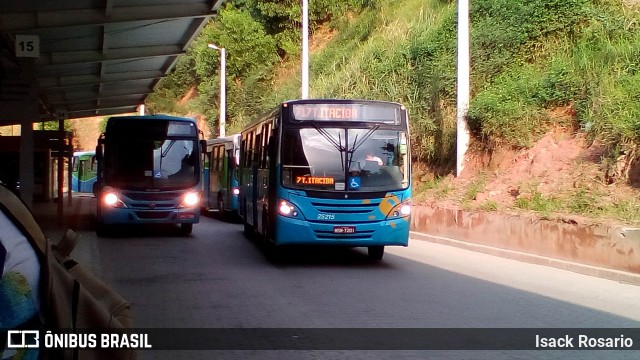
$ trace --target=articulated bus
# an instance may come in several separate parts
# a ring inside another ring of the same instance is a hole
[[[408,246],[411,205],[411,181],[409,147],[409,128],[406,108],[398,103],[364,100],[313,99],[283,102],[274,110],[246,127],[241,133],[240,177],[241,187],[239,208],[247,237],[257,234],[271,242],[277,251],[279,245],[310,244],[356,247],[367,247],[370,259],[381,260],[387,245]]]
[[[82,193],[92,193],[94,184],[97,178],[97,164],[94,151],[77,151],[79,152],[74,152],[72,162],[72,191]]]
[[[194,119],[160,115],[130,116],[112,117],[108,120],[105,133],[100,136],[96,150],[96,155],[98,162],[98,178],[96,186],[98,230],[102,232],[111,224],[180,224],[182,233],[186,235],[191,233],[193,225],[199,222],[200,213],[201,165],[200,161],[205,141],[200,139],[200,132]]]
[[[207,146],[204,160],[203,183],[204,187],[203,206],[204,210],[216,210],[221,214],[236,216],[238,207],[238,196],[239,192],[237,171],[240,158],[240,133],[235,135],[207,140]]]

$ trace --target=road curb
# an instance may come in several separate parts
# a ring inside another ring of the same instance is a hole
[[[410,238],[414,240],[426,241],[464,249],[467,250],[529,263],[539,265],[557,268],[577,273],[640,286],[640,274],[633,273],[599,267],[531,254],[473,243],[458,240],[414,231],[410,231]]]

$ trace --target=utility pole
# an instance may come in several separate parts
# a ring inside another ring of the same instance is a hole
[[[214,44],[209,43],[208,48],[214,49],[220,51],[220,92],[220,101],[219,99],[220,104],[219,111],[220,115],[219,122],[219,137],[225,137],[226,117],[226,50],[224,47],[220,47]]]
[[[470,141],[470,134],[467,122],[467,116],[469,104],[470,92],[470,60],[469,49],[470,45],[469,36],[469,0],[458,0],[457,53],[457,105],[456,128],[456,177],[460,176],[464,167],[464,160]]]

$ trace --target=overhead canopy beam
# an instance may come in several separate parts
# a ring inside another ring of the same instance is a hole
[[[67,111],[77,111],[96,110],[102,108],[115,108],[130,107],[139,104],[134,104],[129,100],[111,100],[107,101],[102,101],[99,107],[96,107],[96,102],[76,102],[66,107]]]
[[[108,7],[103,11],[95,9],[62,10],[21,13],[6,13],[0,14],[0,32],[6,32],[13,33],[19,31],[25,32],[34,31],[41,31],[53,28],[94,25],[99,26],[109,24],[133,21],[156,20],[166,20],[184,18],[203,18],[212,16],[212,9],[205,3],[198,4],[190,3],[168,5],[140,6],[132,6]]]
[[[50,90],[89,85],[112,83],[130,81],[160,79],[165,75],[162,71],[154,70],[147,71],[141,71],[106,74],[100,76],[92,75],[63,76],[59,77],[51,77],[41,78],[39,81],[40,87],[46,91]]]
[[[107,53],[103,53],[103,51],[76,51],[56,52],[49,54],[44,54],[36,61],[36,65],[41,69],[47,66],[54,65],[70,65],[92,63],[96,63],[106,61],[129,60],[154,57],[167,56],[177,56],[184,53],[183,47],[176,45],[162,45],[158,46],[152,46],[132,48],[123,48],[109,49]]]
[[[136,112],[138,105],[127,105],[119,107],[106,107],[102,106],[98,109],[73,110],[68,112],[70,117],[71,118],[75,118],[90,117],[104,115],[113,115],[131,112],[131,113]]]
[[[68,93],[64,94],[56,93],[47,94],[47,102],[52,105],[57,106],[75,103],[76,102],[81,102],[102,99],[131,98],[131,97],[142,98],[152,90],[147,87],[141,87],[139,88],[106,90],[102,90],[102,92],[94,91],[90,91],[74,93]]]

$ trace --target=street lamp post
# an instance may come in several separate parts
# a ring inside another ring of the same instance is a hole
[[[309,70],[308,29],[308,0],[302,0],[302,53],[301,86],[301,99],[308,99],[309,87]]]
[[[207,47],[220,51],[220,105],[219,110],[220,114],[219,125],[219,137],[225,137],[226,113],[226,49],[223,47],[219,47],[214,44],[209,43]]]

